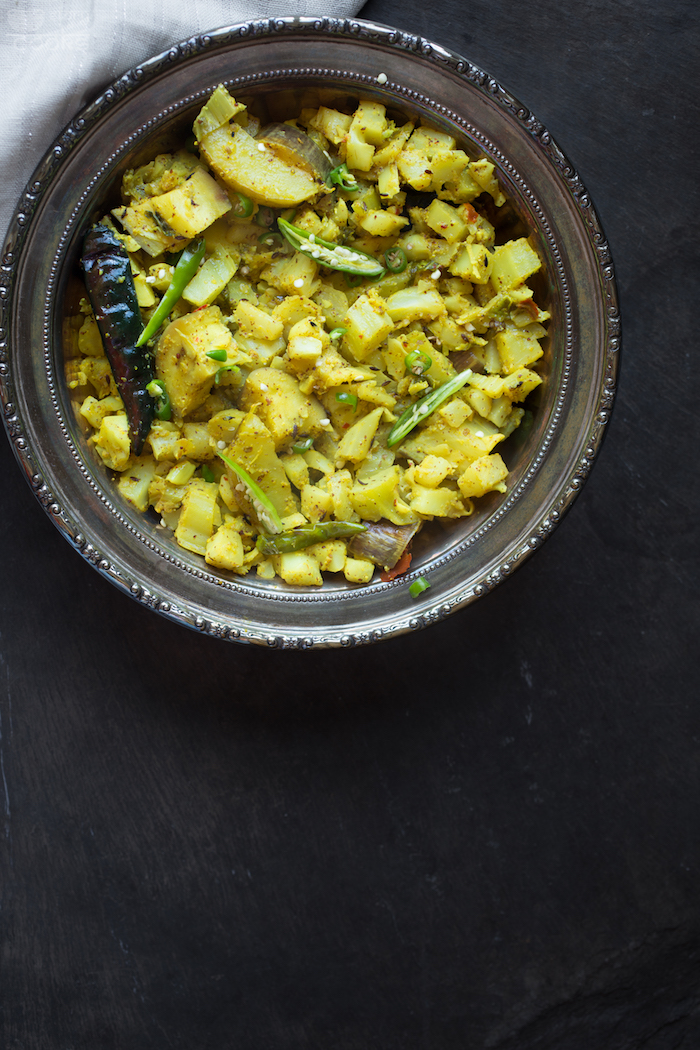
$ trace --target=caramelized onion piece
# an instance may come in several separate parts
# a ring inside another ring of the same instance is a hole
[[[352,556],[364,558],[387,570],[393,568],[402,556],[408,545],[421,526],[421,522],[403,526],[398,526],[384,520],[375,523],[365,522],[367,528],[366,532],[354,537],[348,545],[348,551]]]
[[[299,129],[283,123],[272,123],[261,129],[256,136],[258,140],[268,145],[289,164],[304,168],[321,181],[325,181],[333,166],[329,158],[307,134]]]

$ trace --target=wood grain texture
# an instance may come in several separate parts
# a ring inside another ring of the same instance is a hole
[[[571,513],[535,557],[484,600],[421,634],[358,651],[280,653],[223,644],[181,629],[118,593],[68,547],[34,500],[5,441],[0,442],[2,587],[0,630],[0,1007],[0,1045],[6,1050],[562,1050],[693,1050],[700,1042],[698,870],[699,866],[698,547],[696,310],[698,299],[698,14],[694,4],[583,0],[572,8],[547,0],[525,5],[447,0],[436,9],[394,0],[370,0],[362,15],[448,44],[490,72],[537,114],[572,159],[599,210],[614,256],[622,301],[624,344],[620,391],[604,450]]]

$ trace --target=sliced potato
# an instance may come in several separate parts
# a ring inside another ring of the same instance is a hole
[[[219,128],[204,137],[200,143],[200,150],[212,169],[229,187],[248,196],[257,203],[278,208],[291,207],[316,197],[322,189],[322,183],[305,167],[290,164],[284,155],[271,145],[253,138],[241,127],[234,125]]]

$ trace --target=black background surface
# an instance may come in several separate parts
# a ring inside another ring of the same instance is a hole
[[[186,1050],[695,1050],[700,1044],[698,550],[698,7],[691,1],[554,2],[371,0],[360,14],[450,46],[489,72],[538,116],[571,159],[598,208],[615,260],[624,323],[619,396],[601,455],[573,510],[539,552],[499,588],[463,612],[417,635],[354,651],[276,652],[221,643],[182,629],[141,607],[105,582],[55,531],[20,475],[7,441],[1,440],[0,801],[0,1045],[7,1050]]]

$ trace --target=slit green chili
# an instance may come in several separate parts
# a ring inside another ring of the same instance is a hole
[[[355,394],[345,391],[338,391],[335,396],[335,400],[340,403],[345,404],[355,409],[357,408],[358,398]]]
[[[360,250],[331,242],[291,224],[280,217],[277,224],[284,238],[298,251],[314,260],[320,265],[343,272],[358,279],[365,277],[379,277],[385,273],[385,269],[381,263],[372,256]]]
[[[431,586],[425,577],[420,577],[412,582],[409,587],[409,592],[412,598],[416,598]]]
[[[244,468],[222,453],[218,452],[219,457],[237,476],[247,491],[248,497],[260,519],[272,533],[279,533],[283,531],[283,523],[275,507],[269,498]]]
[[[249,197],[242,193],[236,191],[230,194],[232,206],[231,210],[233,215],[238,218],[247,218],[252,215],[254,208],[254,203]]]
[[[335,185],[344,190],[350,192],[356,191],[359,187],[355,176],[349,171],[347,163],[342,163],[330,171],[326,180],[327,184],[331,187]]]
[[[405,251],[399,245],[385,250],[384,257],[386,268],[392,273],[401,273],[406,269],[407,263],[407,256]]]
[[[206,240],[202,239],[184,249],[175,267],[171,281],[152,316],[144,328],[136,344],[138,348],[150,339],[158,330],[180,298],[186,286],[195,274],[205,253],[206,247]]]
[[[305,525],[273,535],[262,533],[257,537],[256,546],[261,552],[268,555],[273,555],[297,551],[312,545],[329,539],[353,536],[359,533],[367,531],[366,526],[356,523],[341,521],[328,521]]]
[[[429,370],[432,365],[432,358],[425,352],[415,349],[405,356],[405,365],[407,370],[414,374],[420,375]]]
[[[147,392],[156,400],[154,412],[156,418],[163,421],[167,421],[171,419],[172,412],[170,399],[164,384],[161,380],[153,379],[146,387]]]
[[[473,374],[472,369],[467,369],[431,391],[421,399],[412,405],[405,411],[394,425],[387,438],[387,443],[389,447],[400,443],[417,424],[439,407],[442,403],[465,385]]]

